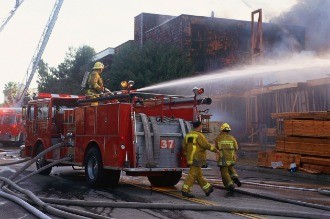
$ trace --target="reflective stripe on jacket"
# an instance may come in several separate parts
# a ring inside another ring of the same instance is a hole
[[[215,151],[215,147],[209,143],[203,134],[199,132],[195,131],[191,131],[185,136],[183,144],[183,151],[187,158],[187,163],[190,165],[196,166],[200,166],[200,167],[206,164],[206,150]]]
[[[236,152],[238,149],[238,145],[236,139],[231,135],[227,133],[223,132],[219,134],[215,140],[216,147],[220,150],[220,154],[219,158],[218,163],[220,166],[227,166],[234,165],[236,161]]]

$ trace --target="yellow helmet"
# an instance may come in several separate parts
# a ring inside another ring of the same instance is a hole
[[[231,129],[228,123],[223,123],[220,128],[221,131],[230,131]]]
[[[93,69],[92,67],[93,70],[100,69],[104,69],[104,64],[100,62],[96,62],[94,65]]]

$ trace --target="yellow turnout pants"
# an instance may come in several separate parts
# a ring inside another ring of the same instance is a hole
[[[238,175],[235,170],[233,165],[229,165],[231,166],[220,166],[220,170],[223,183],[223,186],[224,184],[225,188],[229,188],[227,187],[230,186],[234,185],[234,183],[232,179],[237,178],[238,178]]]
[[[205,193],[207,193],[211,187],[212,187],[210,183],[207,182],[203,176],[201,167],[191,166],[187,177],[185,179],[184,183],[182,187],[182,191],[190,193],[195,181],[198,183]]]

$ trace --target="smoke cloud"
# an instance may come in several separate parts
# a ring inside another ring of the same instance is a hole
[[[290,25],[295,25],[304,26],[306,31],[305,40],[305,46],[306,50],[313,50],[319,53],[329,53],[330,49],[330,1],[326,0],[299,0],[296,5],[293,6],[291,10],[282,14],[278,17],[273,19],[276,23]]]

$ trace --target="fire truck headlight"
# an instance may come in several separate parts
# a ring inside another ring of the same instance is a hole
[[[124,150],[126,147],[123,143],[120,147],[122,147],[120,148]]]

